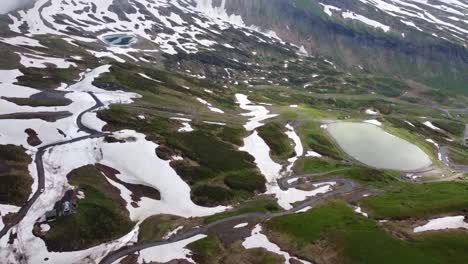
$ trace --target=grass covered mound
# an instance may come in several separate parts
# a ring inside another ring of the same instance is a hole
[[[0,203],[21,206],[26,203],[31,192],[31,186],[33,181],[29,173],[28,168],[29,165],[32,161],[29,155],[26,154],[25,150],[21,147],[13,145],[0,145]]]
[[[268,251],[262,248],[246,249],[241,245],[240,241],[226,245],[215,235],[210,235],[200,240],[193,242],[186,247],[191,250],[193,254],[193,259],[198,263],[208,263],[212,264],[229,263],[238,263],[261,264],[281,264],[285,263],[284,257]]]
[[[276,212],[282,209],[277,205],[276,201],[275,201],[270,198],[264,197],[260,197],[255,200],[250,201],[246,201],[239,207],[229,211],[227,211],[210,216],[206,217],[204,220],[205,223],[209,223],[226,218],[252,212],[259,212],[263,213],[270,212]]]
[[[196,204],[204,206],[215,206],[221,204],[227,204],[231,200],[232,200],[234,195],[233,192],[226,188],[221,186],[208,184],[203,184],[201,185],[197,185],[192,188],[192,199]]]
[[[89,248],[112,240],[120,237],[130,232],[133,225],[129,218],[129,214],[125,207],[125,201],[120,197],[120,193],[118,189],[110,184],[101,173],[93,166],[89,165],[73,170],[68,176],[70,183],[85,194],[85,199],[77,199],[77,205],[74,213],[67,216],[58,217],[56,221],[50,223],[51,229],[43,235],[49,251],[74,251]]]
[[[461,122],[450,121],[446,120],[435,120],[431,121],[433,125],[434,125],[456,136],[463,136],[463,135],[465,128],[465,124]]]
[[[242,190],[253,193],[256,191],[265,192],[266,190],[266,179],[255,170],[252,169],[248,170],[235,171],[227,174],[224,179],[224,183],[232,189],[237,190]]]
[[[452,212],[460,211],[468,208],[468,184],[455,182],[442,182],[438,183],[416,184],[401,183],[393,186],[391,190],[382,195],[365,198],[361,203],[366,209],[370,211],[371,215],[378,218],[403,219],[414,217],[427,217],[431,215],[442,214]]]
[[[468,244],[468,234],[459,232],[442,233],[416,236],[410,241],[402,240],[393,236],[381,228],[380,224],[375,220],[356,214],[350,206],[340,201],[333,201],[328,204],[300,214],[296,214],[275,218],[267,222],[266,226],[269,233],[269,237],[280,245],[280,247],[292,253],[319,263],[346,263],[367,264],[380,263],[387,264],[402,263],[409,264],[464,263],[468,255],[466,248]]]
[[[395,178],[399,176],[399,173],[395,171],[384,171],[358,165],[353,165],[327,158],[304,157],[297,162],[294,169],[297,173],[315,173],[330,172],[329,175],[342,176],[358,181],[368,186],[379,188],[383,188],[396,181]]]
[[[140,225],[138,237],[138,241],[158,240],[162,240],[168,233],[178,228],[183,227],[183,229],[191,229],[197,222],[192,219],[188,219],[177,216],[171,215],[163,215],[159,214],[161,215],[156,215],[146,218]]]
[[[337,159],[341,159],[341,152],[339,149],[327,135],[325,134],[323,129],[319,127],[319,124],[314,122],[310,122],[304,124],[301,128],[301,132],[304,136],[306,140],[306,144],[314,151],[322,155],[327,156],[331,158]]]
[[[280,124],[275,122],[270,122],[257,129],[260,136],[270,148],[270,153],[274,156],[278,157],[280,159],[286,159],[294,155],[294,147],[293,143],[285,133],[286,132],[286,128]]]

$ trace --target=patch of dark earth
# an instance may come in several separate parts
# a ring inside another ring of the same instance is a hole
[[[160,192],[158,190],[151,187],[139,184],[133,184],[127,183],[119,179],[116,175],[121,173],[119,171],[113,168],[112,168],[99,163],[95,164],[96,168],[102,172],[105,176],[114,181],[124,186],[132,192],[131,198],[132,198],[132,207],[138,207],[137,203],[140,201],[142,197],[145,197],[156,200],[160,200],[161,198]]]
[[[5,160],[0,160],[0,174],[7,173],[11,170],[11,168],[7,163]]]
[[[41,140],[40,140],[36,131],[30,128],[29,128],[25,130],[25,133],[28,135],[27,142],[30,146],[37,146],[43,143],[42,142]]]
[[[116,83],[110,82],[105,82],[93,81],[92,84],[95,87],[103,89],[107,91],[116,91],[120,90],[124,91],[128,91],[128,89],[127,88]]]
[[[58,133],[61,134],[65,139],[67,136],[62,130],[57,128]]]
[[[221,241],[225,245],[229,245],[239,240],[243,240],[251,235],[251,231],[254,227],[260,220],[258,222],[253,219],[247,220],[242,220],[235,222],[228,222],[220,224],[210,228],[207,233],[209,235],[216,235]],[[247,225],[243,227],[237,228],[233,227],[237,225],[243,223],[247,223]]]
[[[32,95],[28,98],[6,97],[0,97],[3,99],[16,104],[20,106],[28,106],[37,107],[41,106],[46,107],[50,107],[67,106],[71,104],[72,100],[65,98],[66,92],[57,91],[51,90],[53,91],[43,91]]]
[[[20,119],[24,120],[33,119],[40,119],[49,122],[55,122],[58,120],[63,119],[69,117],[73,115],[71,112],[65,111],[60,111],[58,112],[23,112],[8,114],[0,115],[0,119]]]

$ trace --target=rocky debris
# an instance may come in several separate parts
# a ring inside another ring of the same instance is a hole
[[[42,142],[41,140],[40,140],[36,131],[30,128],[29,128],[25,130],[25,132],[28,136],[27,141],[30,146],[37,146],[43,143]]]

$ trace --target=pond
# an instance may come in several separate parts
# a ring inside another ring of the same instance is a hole
[[[109,45],[118,46],[128,46],[137,42],[137,38],[134,34],[128,33],[117,33],[113,34],[108,34],[100,37],[100,39],[104,42]]]
[[[328,125],[327,130],[342,150],[355,159],[369,166],[382,169],[389,169],[401,171],[412,171],[422,169],[430,166],[432,162],[428,155],[417,146],[405,140],[388,133],[376,125],[365,123],[343,122],[339,122]]]

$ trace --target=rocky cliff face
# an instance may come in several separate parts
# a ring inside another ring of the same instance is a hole
[[[438,1],[427,2],[421,1],[367,1],[363,0],[345,1],[329,0],[320,2],[312,0],[219,0],[217,1],[207,1],[213,6],[213,10],[226,10],[227,14],[240,16],[246,25],[254,25],[266,31],[272,30],[283,40],[305,47],[310,53],[328,56],[346,68],[361,67],[416,80],[437,88],[463,90],[468,78],[465,73],[468,69],[468,51],[466,47],[468,36],[468,21],[466,17],[468,6],[462,2],[456,1],[445,3]]]

